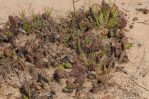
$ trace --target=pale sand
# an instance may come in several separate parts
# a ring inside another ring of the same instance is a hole
[[[129,39],[133,44],[133,46],[128,52],[130,60],[129,64],[124,64],[126,72],[128,72],[128,74],[124,74],[120,72],[114,74],[114,79],[116,83],[120,85],[120,87],[113,88],[114,91],[110,91],[112,92],[110,93],[116,97],[113,99],[145,99],[143,98],[149,99],[149,48],[149,25],[145,25],[137,22],[141,22],[145,20],[149,19],[149,13],[148,15],[144,15],[140,12],[136,12],[135,9],[136,8],[144,7],[149,8],[149,0],[112,0],[115,1],[122,10],[127,13],[128,17],[129,25],[133,23],[134,23],[134,28],[128,31],[127,34],[129,38]],[[23,10],[27,11],[27,15],[31,15],[33,10],[36,13],[42,13],[44,10],[44,8],[52,8],[53,6],[53,14],[58,16],[65,15],[68,11],[72,10],[72,4],[71,0],[0,0],[0,21],[1,23],[6,21],[9,14],[10,15],[15,15],[19,12]],[[77,6],[81,6],[85,5],[88,6],[87,0],[80,0],[82,1],[77,4]],[[136,16],[140,19],[136,22],[132,22],[132,18],[135,17]],[[142,5],[137,5],[137,1],[138,2],[142,3]],[[62,98],[61,94],[58,98],[58,99],[62,99]],[[95,0],[93,1],[100,2],[101,2],[101,0]],[[143,45],[140,47],[138,47],[138,43],[139,44]],[[135,81],[130,80],[130,78],[134,80]],[[122,2],[124,3],[122,6]],[[87,1],[86,2],[86,3],[83,2]],[[98,95],[97,98],[98,99]]]

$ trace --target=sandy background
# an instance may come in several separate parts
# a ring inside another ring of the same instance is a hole
[[[128,30],[126,34],[128,35],[129,39],[133,44],[133,46],[128,52],[130,60],[129,64],[124,64],[124,70],[126,73],[120,71],[113,74],[114,76],[113,80],[117,83],[117,87],[115,87],[111,90],[109,90],[110,95],[116,98],[113,99],[149,99],[149,25],[146,24],[138,23],[147,20],[148,24],[149,24],[149,14],[145,15],[135,10],[137,8],[149,8],[149,0],[111,0],[111,2],[115,2],[127,15],[128,22],[128,26],[133,24],[134,25],[134,29],[125,28]],[[22,11],[23,10],[25,10],[27,15],[31,15],[33,13],[31,12],[38,13],[42,13],[44,10],[44,8],[52,8],[53,6],[53,15],[60,16],[66,15],[68,11],[72,10],[72,4],[71,0],[0,0],[0,23],[6,22],[8,15],[15,15]],[[77,6],[88,6],[88,0],[81,0],[81,1],[77,3]],[[139,17],[138,21],[134,22],[131,20],[135,17]],[[94,1],[99,3],[102,1],[100,0],[94,0]]]

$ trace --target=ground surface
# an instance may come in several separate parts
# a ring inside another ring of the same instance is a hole
[[[133,29],[125,28],[128,30],[127,35],[129,39],[133,44],[133,46],[128,52],[129,57],[130,61],[128,64],[124,64],[124,69],[121,70],[113,74],[113,76],[114,74],[113,81],[115,81],[116,86],[112,88],[111,88],[105,92],[106,95],[114,99],[149,99],[149,48],[149,39],[148,41],[149,35],[149,25],[140,23],[146,20],[149,20],[149,14],[145,15],[135,10],[137,8],[147,8],[149,5],[149,1],[147,0],[140,0],[142,1],[136,0],[115,0],[115,3],[126,13],[127,13],[129,23],[128,26],[133,24],[134,28]],[[23,10],[29,11],[28,12],[28,14],[31,14],[33,10],[35,13],[39,12],[43,12],[43,9],[49,7],[50,5],[50,8],[53,7],[53,11],[54,15],[65,15],[66,12],[72,9],[72,4],[71,0],[20,0],[1,0],[0,3],[0,21],[1,23],[6,21],[8,15],[12,14],[14,15]],[[86,5],[88,4],[83,2],[87,0],[83,0],[77,6]],[[134,17],[138,17],[138,21],[133,22],[132,20]],[[95,1],[100,3],[102,1],[100,0],[95,0]],[[57,96],[57,99],[62,99],[60,94],[58,98]],[[97,94],[96,99],[99,99]],[[141,3],[142,5],[139,4]],[[103,98],[106,99],[108,98]]]

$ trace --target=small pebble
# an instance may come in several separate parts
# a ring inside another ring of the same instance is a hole
[[[138,2],[138,5],[142,5],[142,3]]]
[[[149,13],[149,9],[143,8],[140,8],[136,9],[136,10],[143,13],[144,14],[148,14]]]
[[[143,14],[148,14],[149,12],[149,10],[148,9],[144,9]]]
[[[132,29],[135,27],[133,25],[129,25],[129,28]]]
[[[126,3],[122,2],[121,5],[124,5]]]
[[[133,20],[134,21],[138,21],[138,17],[134,17]]]
[[[137,45],[139,49],[142,45],[140,44],[142,43],[139,43]]]

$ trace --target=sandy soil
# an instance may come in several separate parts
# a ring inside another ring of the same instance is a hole
[[[129,39],[133,44],[133,46],[128,52],[128,56],[129,54],[130,61],[128,64],[124,64],[124,69],[113,74],[113,81],[116,82],[116,86],[111,89],[108,90],[107,95],[109,95],[115,99],[149,99],[149,39],[149,32],[148,34],[149,28],[149,21],[148,21],[148,25],[140,23],[141,22],[146,21],[144,20],[149,20],[149,14],[145,15],[135,10],[137,8],[145,8],[149,7],[149,0],[115,0],[111,1],[111,2],[115,1],[122,10],[126,13],[127,13],[127,17],[128,21],[129,21],[128,26],[133,24],[134,28],[132,29],[126,28]],[[5,22],[7,19],[8,15],[15,15],[19,12],[23,10],[27,11],[27,15],[31,15],[33,11],[36,13],[42,13],[44,10],[44,8],[52,8],[53,6],[53,14],[58,16],[62,15],[66,15],[66,13],[70,10],[72,10],[72,4],[71,0],[0,0],[0,23]],[[79,6],[88,5],[87,0],[82,0],[76,5]],[[139,17],[138,21],[133,21],[131,20],[135,17]],[[100,0],[93,0],[100,3],[102,1]],[[62,99],[60,95],[58,99]],[[142,5],[138,4],[141,3]]]

